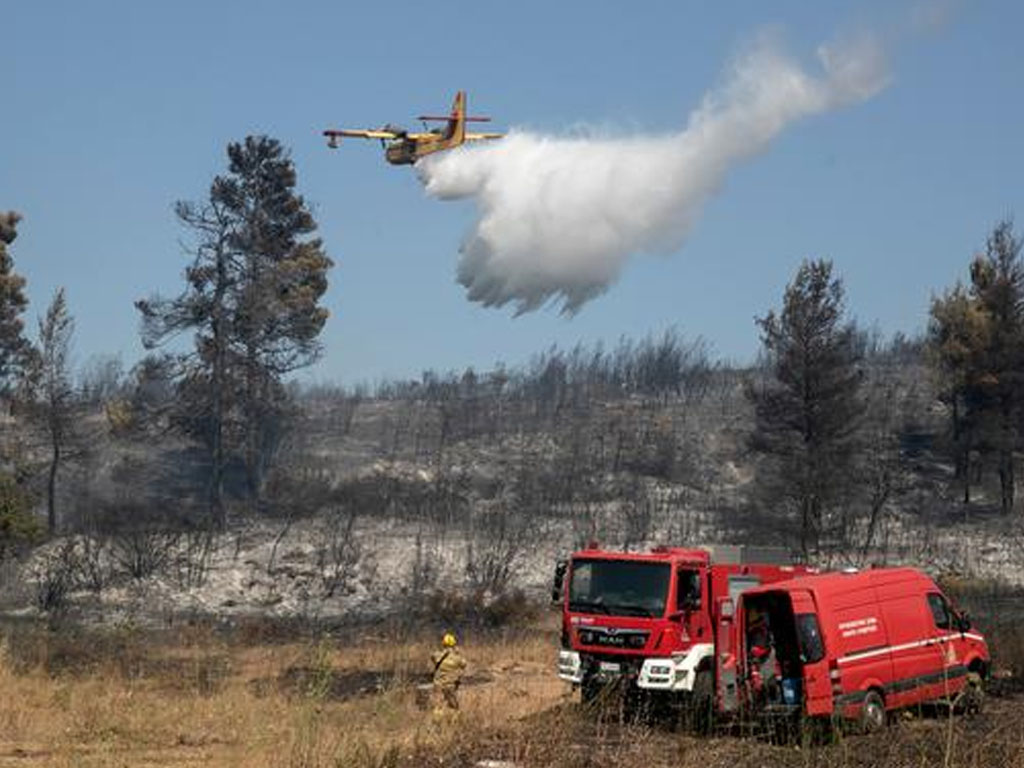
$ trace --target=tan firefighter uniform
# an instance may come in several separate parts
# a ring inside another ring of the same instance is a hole
[[[457,649],[455,636],[447,632],[442,641],[442,648],[434,652],[431,656],[431,662],[433,670],[433,684],[435,704],[435,712],[442,712],[446,709],[459,710],[457,692],[462,676],[467,664],[464,658]]]

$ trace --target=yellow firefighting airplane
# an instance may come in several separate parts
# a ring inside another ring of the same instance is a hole
[[[468,141],[488,140],[502,138],[503,133],[466,133],[466,122],[488,122],[490,117],[466,116],[466,96],[464,91],[458,91],[455,97],[450,115],[442,117],[434,116],[421,116],[417,118],[425,123],[429,121],[446,121],[445,127],[422,132],[410,132],[401,127],[386,125],[379,129],[361,130],[324,130],[323,134],[328,140],[328,146],[336,149],[342,137],[379,139],[385,147],[385,157],[388,162],[395,165],[412,164],[426,155],[456,147]]]

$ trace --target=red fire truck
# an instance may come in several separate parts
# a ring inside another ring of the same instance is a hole
[[[716,634],[722,625],[718,611],[724,605],[734,606],[740,594],[749,589],[814,572],[810,567],[789,564],[787,553],[782,549],[735,546],[692,548],[658,547],[646,553],[628,553],[604,550],[595,545],[574,553],[555,575],[556,597],[562,602],[562,645],[558,659],[558,677],[581,688],[586,701],[611,682],[623,683],[626,691],[658,693],[682,705],[711,702],[715,684]]]

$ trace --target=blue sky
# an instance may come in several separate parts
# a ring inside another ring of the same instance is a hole
[[[0,209],[15,208],[26,216],[11,252],[29,285],[31,330],[56,288],[64,285],[76,323],[76,362],[101,354],[119,354],[128,367],[142,355],[134,299],[180,291],[186,258],[171,207],[176,199],[202,199],[213,176],[225,170],[225,145],[250,133],[269,133],[291,148],[301,192],[312,205],[334,267],[325,303],[332,315],[322,335],[326,355],[303,379],[348,383],[419,374],[422,370],[519,364],[543,348],[643,336],[675,325],[690,337],[702,336],[718,356],[743,363],[756,355],[759,342],[753,319],[776,305],[803,257],[829,257],[846,284],[849,310],[863,324],[912,333],[925,327],[929,298],[966,274],[966,265],[997,219],[1023,211],[1024,61],[1019,40],[1024,6],[1010,2],[678,2],[496,3],[184,2],[11,3],[4,6],[0,66],[5,87],[0,116]],[[467,89],[471,110],[491,114],[498,129],[515,126],[559,134],[586,126],[622,133],[678,131],[734,55],[766,25],[781,29],[793,54],[810,62],[819,43],[867,29],[881,35],[890,47],[892,84],[869,101],[798,122],[765,153],[733,170],[678,253],[634,258],[612,289],[568,319],[552,308],[521,316],[472,304],[455,281],[456,249],[473,219],[472,203],[429,200],[411,169],[385,165],[377,144],[353,142],[330,152],[318,134],[325,127],[373,127],[447,109],[455,89]]]

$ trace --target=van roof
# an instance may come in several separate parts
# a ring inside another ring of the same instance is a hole
[[[931,578],[918,569],[910,567],[896,567],[892,568],[876,568],[857,570],[836,571],[804,576],[773,583],[745,591],[744,595],[749,596],[762,593],[800,589],[816,593],[831,593],[872,586],[902,582],[923,581],[934,584]]]

